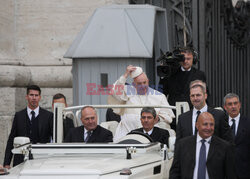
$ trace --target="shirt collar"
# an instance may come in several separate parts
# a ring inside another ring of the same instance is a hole
[[[39,106],[35,109],[34,110],[30,109],[27,105],[27,111],[28,115],[31,115],[31,111],[34,111],[35,112],[35,116],[36,118],[39,114]]]
[[[153,127],[151,130],[147,132],[143,129],[144,134],[145,133],[148,133],[148,135],[151,135],[153,131]]]
[[[197,133],[197,140],[196,141],[197,143],[201,141],[202,140],[204,139],[198,134],[200,133]],[[209,137],[203,140],[206,140],[207,143],[210,143],[211,141],[212,136]]]
[[[206,112],[208,108],[207,104],[205,104],[205,105],[202,109],[198,110],[194,107],[194,108],[193,110],[196,115],[197,111],[200,111],[202,114],[202,112]]]
[[[191,71],[191,67],[187,70],[185,70],[181,65],[181,70],[184,71]]]
[[[87,134],[88,132],[88,131],[84,126],[84,134]],[[91,133],[93,132],[92,130]]]
[[[233,118],[229,116],[229,121],[232,121],[230,120],[235,119],[235,121],[239,121],[240,117],[240,113],[239,112],[238,116],[237,116],[234,118]]]

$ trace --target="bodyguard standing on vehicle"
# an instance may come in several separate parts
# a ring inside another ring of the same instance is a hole
[[[41,89],[36,85],[32,85],[27,88],[27,92],[26,99],[28,103],[27,108],[24,109],[16,113],[12,124],[12,128],[8,139],[5,153],[4,164],[4,168],[10,168],[11,159],[13,155],[11,151],[13,148],[13,142],[15,137],[22,136],[29,137],[31,142],[34,144],[37,143],[47,143],[51,141],[53,134],[53,113],[50,112],[44,109],[39,106],[39,102],[41,99]],[[23,155],[18,154],[14,156],[13,166],[19,165],[18,164],[22,163],[24,158]]]

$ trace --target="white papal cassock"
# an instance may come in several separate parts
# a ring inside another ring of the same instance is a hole
[[[136,88],[132,85],[125,85],[126,81],[126,77],[122,76],[114,83],[113,89],[113,93],[112,97],[113,97],[112,103],[109,99],[109,104],[113,103],[114,105],[114,99],[117,101],[116,104],[137,105],[169,105],[165,96],[165,95],[151,88],[148,89],[148,93],[145,95],[137,95],[136,90]],[[140,116],[141,108],[136,108],[116,109],[115,107],[114,112],[121,115],[121,120],[117,127],[115,135],[113,140],[116,142],[122,137],[132,130],[142,127],[140,120]],[[163,108],[157,108],[155,109],[160,119],[160,121],[164,121],[168,127],[170,127],[169,123],[170,124],[175,116],[171,109]]]

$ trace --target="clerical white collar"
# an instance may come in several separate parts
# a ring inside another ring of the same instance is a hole
[[[185,70],[181,65],[181,70],[184,71],[190,71],[191,70],[191,66],[188,70]]]

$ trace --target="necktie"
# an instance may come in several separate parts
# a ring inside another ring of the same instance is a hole
[[[201,112],[202,111],[197,111],[197,112],[196,123],[197,121],[199,116]],[[197,128],[195,126],[195,136],[197,133]]]
[[[35,112],[33,111],[31,111],[32,116],[31,119],[31,124],[34,122],[35,118]]]
[[[31,124],[30,133],[30,139],[32,143],[36,143],[37,141],[37,136],[36,125],[35,116],[35,112],[33,111],[31,111],[31,116],[32,114],[30,124]]]
[[[206,148],[205,144],[206,140],[204,139],[202,139],[201,142],[202,144],[200,150],[199,158],[198,171],[198,179],[205,179],[206,177]]]
[[[231,128],[233,136],[234,138],[235,136],[235,126],[236,128],[235,123],[235,119],[232,119],[233,125],[232,123]]]
[[[91,135],[91,131],[88,131],[87,134],[87,136],[85,140],[85,143],[87,143]]]

